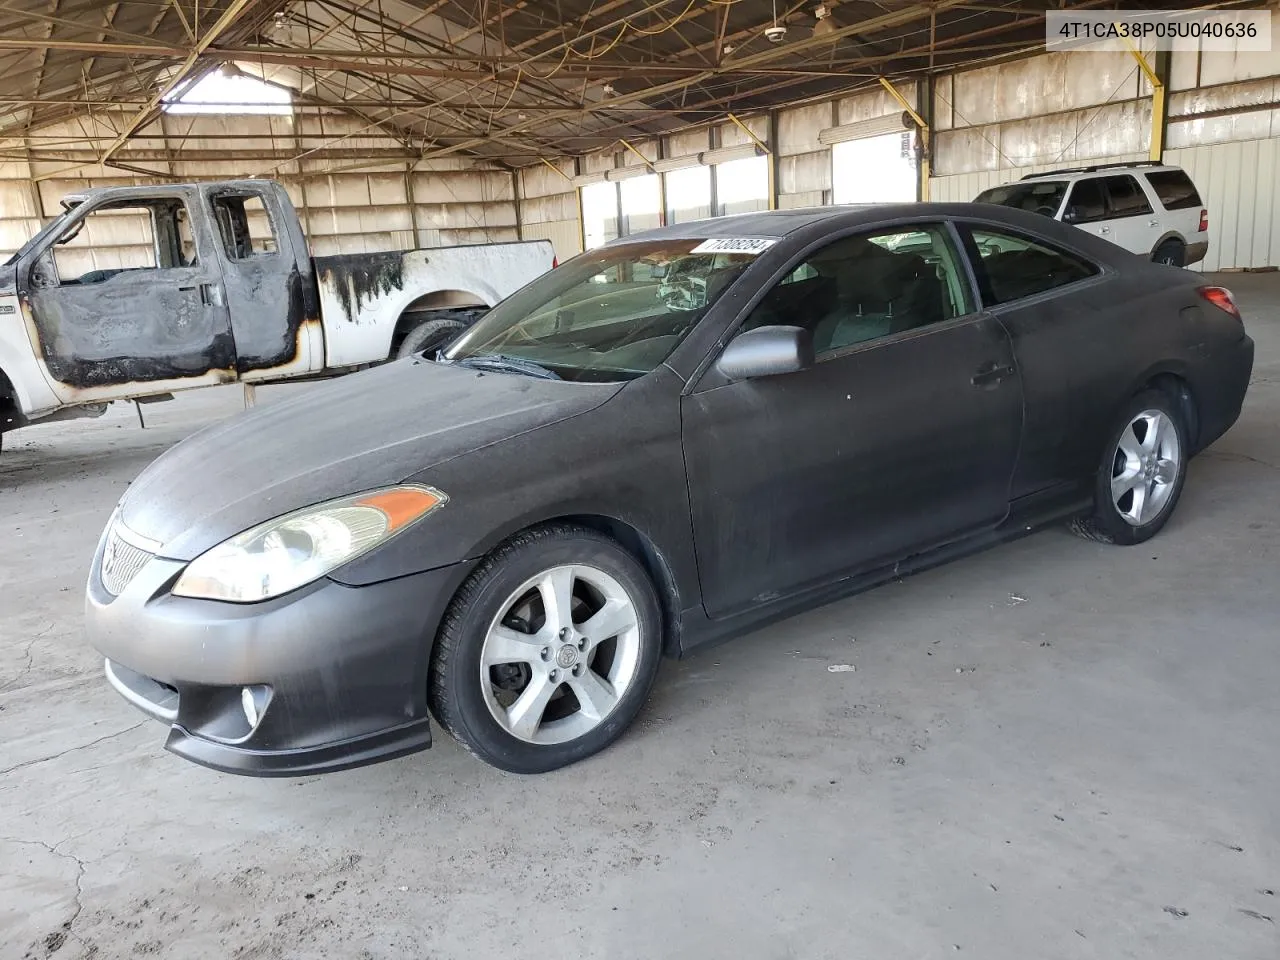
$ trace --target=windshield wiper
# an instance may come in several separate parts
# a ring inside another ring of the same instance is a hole
[[[451,361],[459,365],[481,369],[508,370],[544,379],[561,380],[561,376],[550,369],[528,359],[500,354],[479,354]]]

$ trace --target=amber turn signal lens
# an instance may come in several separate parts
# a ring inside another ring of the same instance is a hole
[[[422,517],[443,501],[443,496],[437,492],[423,487],[405,486],[373,494],[358,501],[356,505],[376,508],[386,515],[388,523],[387,533],[394,532]]]

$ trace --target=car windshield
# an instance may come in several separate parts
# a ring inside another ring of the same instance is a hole
[[[992,188],[982,192],[975,198],[975,202],[995,204],[1043,214],[1052,217],[1056,215],[1060,207],[1068,185],[1067,181],[1055,180],[1033,180],[1014,183]]]
[[[505,368],[513,372],[584,381],[606,382],[633,379],[657,368],[753,259],[755,254],[715,252],[720,243],[696,238],[627,243],[582,254],[545,274],[498,305],[444,352],[442,361]]]

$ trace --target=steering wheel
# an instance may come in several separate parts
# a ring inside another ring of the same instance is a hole
[[[1035,213],[1053,218],[1056,213],[1056,208],[1047,205],[1043,205],[1036,208]]]

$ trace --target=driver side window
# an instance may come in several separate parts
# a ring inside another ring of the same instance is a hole
[[[798,326],[810,330],[818,359],[852,346],[965,315],[974,310],[971,290],[947,231],[940,225],[913,225],[907,228],[844,237],[813,253],[774,286],[748,317],[742,330],[768,325]]]
[[[178,198],[159,197],[133,201],[112,202],[92,210],[62,234],[35,264],[35,280],[45,286],[89,285],[102,282],[124,272],[151,271],[196,265],[196,251],[185,204]]]

